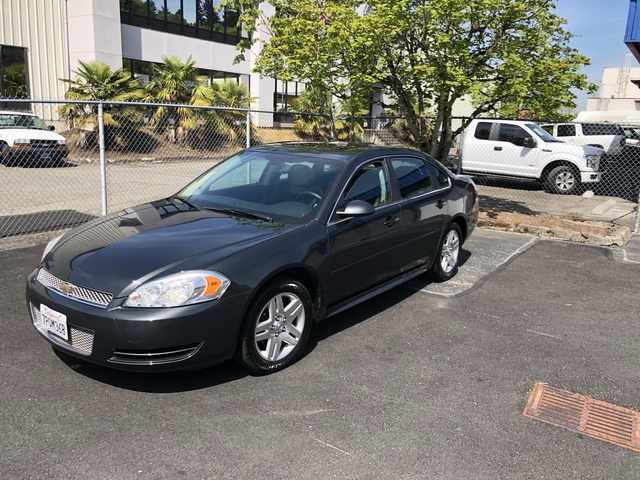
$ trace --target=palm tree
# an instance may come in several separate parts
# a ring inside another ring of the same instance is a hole
[[[140,86],[137,80],[128,72],[121,68],[114,70],[103,62],[99,61],[84,62],[79,60],[80,67],[74,72],[76,79],[59,79],[63,82],[67,83],[69,87],[65,94],[65,99],[88,101],[92,100],[111,101],[132,101],[140,95]],[[123,127],[122,122],[126,123],[128,128],[121,128],[121,132],[132,133],[130,128],[134,129],[142,114],[138,109],[124,106],[112,106],[104,111],[105,136],[109,145],[113,143],[118,127]],[[95,128],[97,124],[98,106],[94,104],[82,104],[70,103],[60,107],[58,110],[60,117],[69,121],[71,127],[83,127],[90,126]]]
[[[298,98],[294,99],[291,103],[292,108],[297,112],[303,112],[296,115],[296,119],[294,123],[294,131],[304,138],[307,138],[315,140],[330,139],[332,130],[331,111],[332,113],[331,97],[330,93],[320,88],[311,86],[306,88]]]
[[[163,57],[163,63],[159,65],[153,65],[153,72],[152,81],[146,85],[146,94],[143,99],[145,101],[165,104],[194,105],[201,102],[202,98],[207,98],[209,88],[206,76],[199,76],[195,63],[190,55],[184,64],[177,56]],[[170,138],[174,141],[178,140],[178,130],[188,131],[196,129],[202,122],[203,113],[198,109],[181,107],[161,106],[156,108],[150,118],[150,122],[160,132],[170,131]]]
[[[6,98],[27,98],[28,95],[25,63],[17,63],[3,68],[3,76],[5,95]]]
[[[236,82],[232,80],[213,81],[208,89],[201,89],[193,99],[193,104],[198,105],[231,108],[235,108],[239,110],[207,110],[205,114],[206,122],[203,127],[203,136],[222,137],[234,141],[239,139],[246,140],[246,113],[243,109],[248,109],[255,98],[251,97],[245,85]]]
[[[336,123],[336,135],[339,140],[357,141],[361,136],[364,130],[363,125],[363,116],[370,112],[366,107],[367,101],[365,96],[353,95],[340,101],[340,114],[343,118]]]

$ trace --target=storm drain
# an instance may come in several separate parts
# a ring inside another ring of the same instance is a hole
[[[535,383],[524,411],[524,415],[530,417],[626,448],[640,452],[640,413],[632,410],[578,394],[555,388],[543,383]]]

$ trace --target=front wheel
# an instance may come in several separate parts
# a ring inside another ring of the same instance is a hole
[[[579,178],[573,168],[564,165],[553,168],[549,173],[547,177],[547,186],[552,193],[561,194],[570,194],[578,191],[580,183]]]
[[[261,374],[271,373],[285,368],[294,362],[304,347],[309,336],[313,322],[311,297],[303,284],[295,280],[285,279],[270,284],[259,294],[250,307],[240,333],[240,343],[236,353],[236,360],[247,368]]]
[[[461,230],[457,223],[452,223],[448,228],[441,241],[437,255],[433,265],[429,273],[432,278],[439,281],[445,281],[450,279],[457,273],[458,269],[459,254],[461,249],[462,237]]]

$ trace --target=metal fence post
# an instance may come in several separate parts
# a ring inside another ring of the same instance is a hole
[[[640,233],[640,192],[639,190],[636,211],[636,217],[633,230],[633,233],[636,234]]]
[[[104,106],[102,101],[98,105],[98,116],[99,138],[99,150],[101,173],[101,186],[102,208],[102,216],[107,215],[107,193],[106,172],[105,149],[104,124]]]
[[[250,148],[251,144],[251,126],[250,122],[251,122],[250,112],[251,111],[247,110],[246,115],[246,148]]]

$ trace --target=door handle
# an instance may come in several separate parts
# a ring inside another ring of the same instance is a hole
[[[437,203],[436,202],[436,207],[440,209],[441,209],[445,206],[447,202],[445,200],[439,199]]]
[[[501,151],[502,149],[502,147],[496,146],[494,148],[495,151]]]
[[[397,217],[388,216],[384,223],[385,226],[390,227],[400,220],[400,218],[396,216]]]

